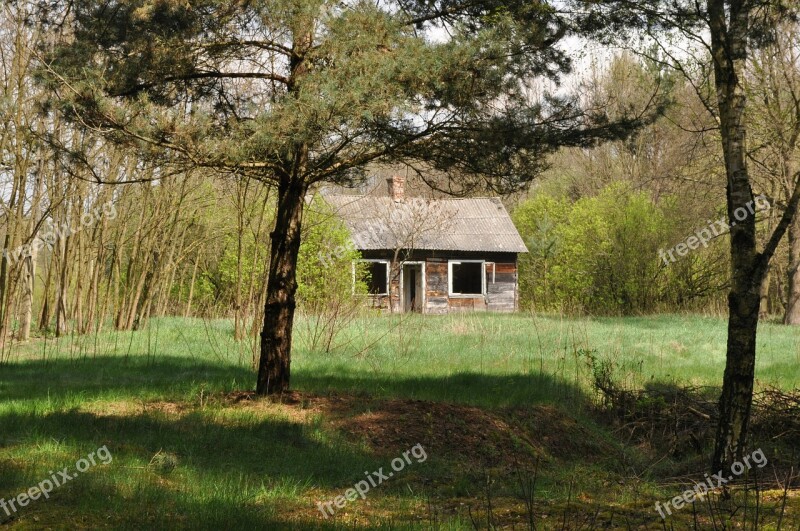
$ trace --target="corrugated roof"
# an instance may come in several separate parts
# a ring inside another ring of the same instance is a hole
[[[350,231],[356,248],[360,250],[405,249],[526,253],[527,249],[501,201],[494,198],[447,199],[431,200],[412,198],[397,203],[388,197],[330,195],[324,197],[342,219]]]

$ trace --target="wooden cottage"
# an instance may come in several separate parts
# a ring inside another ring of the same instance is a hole
[[[366,279],[370,294],[370,302],[375,307],[397,311],[431,313],[445,313],[453,311],[515,311],[518,306],[518,281],[517,270],[518,254],[528,251],[501,201],[495,198],[439,199],[405,198],[404,178],[387,179],[389,186],[389,196],[380,197],[368,196],[326,195],[325,199],[336,211],[350,231],[355,248],[359,250],[366,265]]]

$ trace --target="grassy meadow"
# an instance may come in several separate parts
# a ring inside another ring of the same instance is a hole
[[[598,395],[592,384],[594,371],[602,364],[623,388],[638,389],[655,384],[714,388],[721,381],[725,352],[725,320],[700,316],[582,319],[527,315],[468,314],[445,316],[366,316],[351,323],[329,343],[314,340],[314,320],[303,319],[297,324],[291,393],[271,399],[256,399],[249,393],[255,382],[251,344],[233,342],[231,321],[168,318],[154,320],[142,331],[32,340],[5,350],[0,371],[0,498],[9,500],[105,445],[114,461],[92,467],[40,499],[8,515],[0,508],[0,525],[15,529],[176,529],[304,529],[643,528],[682,527],[711,517],[712,510],[684,508],[663,524],[653,504],[682,493],[692,471],[702,477],[706,456],[662,456],[632,444],[597,414]],[[758,386],[792,390],[800,386],[800,334],[788,327],[766,323],[759,330]],[[418,443],[425,448],[426,460],[415,462],[325,519],[316,505],[343,495],[369,471],[376,471]],[[765,490],[761,511],[766,518],[781,501],[780,493]],[[784,522],[797,513],[790,495]]]

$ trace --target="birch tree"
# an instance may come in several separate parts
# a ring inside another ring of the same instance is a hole
[[[602,2],[573,2],[585,15],[581,21],[589,27],[601,28],[599,33],[609,40],[617,40],[608,30],[635,30],[660,48],[663,64],[683,74],[717,124],[725,169],[727,214],[730,227],[731,286],[728,298],[729,312],[726,363],[719,406],[719,416],[712,467],[716,471],[742,458],[745,452],[754,384],[757,333],[762,284],[778,245],[794,221],[800,197],[800,172],[788,176],[789,191],[783,213],[760,249],[757,242],[754,184],[748,156],[748,134],[753,124],[748,118],[746,84],[748,60],[754,51],[776,40],[777,20],[796,18],[798,5],[780,0],[709,0],[698,2],[691,0],[633,2],[625,0],[611,0]]]

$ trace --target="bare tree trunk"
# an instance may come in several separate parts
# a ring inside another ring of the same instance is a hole
[[[784,323],[788,325],[800,325],[800,218],[796,218],[788,230],[789,248],[789,264],[787,272],[788,284],[788,297],[785,315],[784,316]]]
[[[120,301],[114,328],[129,330],[132,323],[133,315],[133,301],[128,299],[135,295],[130,291],[134,281],[134,265],[139,256],[143,238],[142,233],[145,220],[145,214],[147,207],[142,205],[140,217],[134,236],[134,244],[130,255],[128,259],[124,283],[121,287],[122,289],[122,297]]]
[[[21,341],[29,341],[33,315],[34,294],[36,263],[39,247],[36,243],[37,238],[36,234],[41,215],[41,202],[45,153],[39,153],[38,174],[35,180],[29,223],[30,245],[30,251],[22,265],[22,296],[20,306],[20,319],[18,337]]]
[[[56,251],[54,247],[50,255],[50,262],[47,270],[47,274],[43,291],[43,296],[42,307],[39,322],[39,329],[43,331],[49,328],[52,318],[50,300],[50,289],[52,282],[52,277],[53,271],[56,265]]]
[[[719,403],[719,415],[712,468],[713,472],[727,468],[743,457],[746,448],[754,383],[754,374],[761,285],[777,246],[793,222],[800,202],[800,172],[792,176],[793,190],[782,216],[761,253],[757,252],[754,200],[746,163],[744,112],[746,98],[742,86],[750,7],[737,3],[729,15],[731,20],[729,29],[725,27],[726,10],[724,1],[716,0],[711,3],[710,19],[722,143],[728,181],[727,200],[730,235],[732,278],[729,300],[728,342],[722,392]]]
[[[74,297],[72,307],[73,308],[72,317],[75,324],[75,328],[79,333],[83,319],[83,289],[84,283],[83,264],[84,252],[86,245],[85,238],[85,234],[82,230],[73,237],[73,243],[75,250],[75,257],[73,261],[75,272],[74,276],[75,280]],[[79,197],[78,205],[83,202],[83,198]],[[80,220],[80,209],[76,216]]]
[[[742,457],[746,444],[754,381],[757,330],[760,300],[760,286],[765,271],[757,271],[756,264],[757,253],[755,216],[747,211],[747,204],[752,205],[754,200],[746,164],[746,130],[744,123],[746,96],[741,83],[745,67],[749,11],[741,5],[727,14],[724,0],[709,1],[709,16],[722,145],[727,177],[727,199],[732,267],[726,361],[722,392],[719,402],[719,419],[713,463],[713,470],[725,468]],[[741,219],[740,209],[744,209],[745,217]]]
[[[260,356],[256,393],[262,395],[277,393],[288,389],[290,378],[291,346],[293,323],[296,304],[295,297],[297,287],[296,272],[297,261],[301,240],[301,229],[306,187],[304,182],[289,176],[282,178],[278,191],[278,202],[275,225],[271,237],[270,261],[263,329],[261,333]]]
[[[770,314],[770,296],[771,274],[771,268],[767,268],[767,271],[760,285],[759,294],[760,301],[759,308],[759,319],[767,318]]]
[[[17,241],[16,235],[21,217],[21,210],[24,200],[24,189],[25,179],[17,172],[14,176],[14,182],[9,203],[5,214],[6,220],[6,232],[2,248],[10,253],[0,261],[0,345],[4,345],[8,335],[8,329],[11,295],[13,289],[11,256]]]
[[[248,337],[254,340],[257,337],[260,313],[260,311],[255,310],[263,308],[266,294],[266,286],[267,282],[266,275],[257,275],[257,264],[260,257],[259,246],[255,247],[252,259],[247,301],[247,318],[251,320]],[[259,219],[254,236],[254,241],[261,241],[262,229],[264,223],[266,210],[269,200],[270,188],[267,188],[266,194],[263,201]],[[258,294],[255,293],[257,276],[261,282],[259,284],[260,288]],[[253,360],[255,361],[256,344],[253,340]],[[268,272],[268,266],[264,270]]]
[[[22,266],[23,271],[22,288],[22,295],[20,307],[20,319],[18,335],[18,339],[22,341],[26,341],[30,339],[33,305],[33,297],[35,274],[35,264],[37,252],[37,247],[32,245],[30,254],[25,257]]]
[[[152,271],[147,260],[143,262],[143,270],[140,275],[133,294],[129,303],[129,307],[127,319],[125,322],[125,330],[129,330],[133,329],[135,324],[138,320],[138,314],[140,306],[140,302],[146,286],[148,285],[148,281],[152,275]]]
[[[245,179],[243,184],[240,179],[237,184],[236,195],[237,225],[237,248],[236,252],[237,264],[237,270],[234,299],[234,340],[238,342],[244,335],[242,292],[242,270],[244,229],[246,212],[247,208],[246,203],[250,180]]]
[[[192,302],[194,291],[194,287],[196,279],[196,275],[200,258],[200,252],[198,249],[195,259],[191,278],[189,291],[184,316],[186,318],[190,317],[191,311]]]
[[[154,279],[159,266],[160,257],[159,252],[154,250],[152,253],[152,266],[148,268],[141,291],[141,302],[139,302],[139,297],[136,298],[137,304],[132,315],[135,315],[134,319],[129,328],[134,331],[138,330],[147,323],[148,318],[152,301],[152,293],[154,290]]]
[[[97,312],[100,286],[100,278],[105,258],[105,247],[104,243],[107,224],[107,220],[104,215],[93,229],[91,241],[95,247],[93,256],[91,249],[89,252],[89,275],[90,279],[87,297],[87,311],[82,331],[85,335],[93,330],[97,330],[96,321],[98,319],[102,320],[103,316],[96,316]]]
[[[100,332],[104,324],[104,320],[109,313],[108,309],[111,308],[111,315],[114,316],[115,305],[119,304],[121,261],[120,241],[122,237],[122,232],[118,231],[118,238],[114,244],[114,253],[111,259],[111,270],[106,284],[105,295],[99,315],[97,323],[96,333]],[[117,328],[116,321],[114,321],[115,330]]]
[[[68,317],[67,308],[68,286],[68,270],[69,236],[59,236],[59,246],[61,250],[60,270],[57,301],[56,306],[56,337],[59,337],[68,332],[68,328],[67,321]]]

